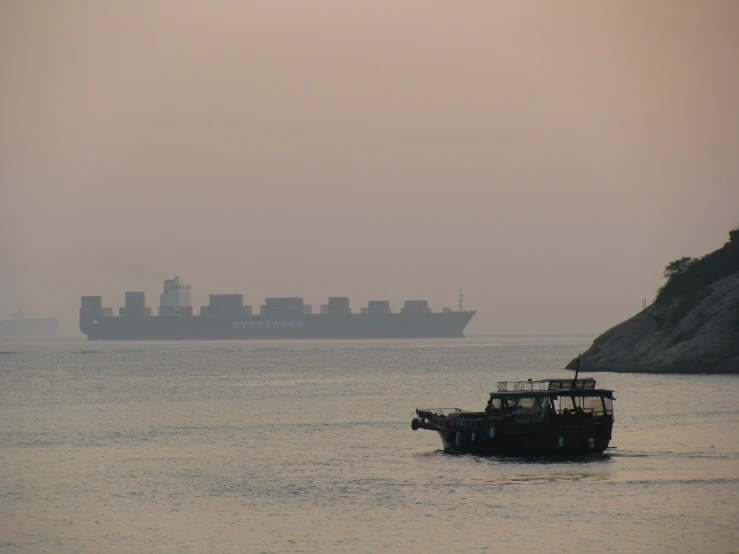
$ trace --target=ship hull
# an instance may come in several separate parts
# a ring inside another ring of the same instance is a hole
[[[91,340],[220,340],[275,339],[379,339],[402,338],[464,338],[464,329],[474,315],[474,311],[422,314],[409,314],[397,313],[385,314],[305,315],[282,319],[259,316],[244,316],[236,318],[199,316],[178,317],[168,316],[138,317],[107,317],[100,320],[80,323],[80,330]]]
[[[574,422],[569,425],[548,424],[498,427],[494,438],[489,438],[489,433],[481,432],[438,430],[445,452],[459,454],[474,454],[486,456],[563,456],[593,454],[603,454],[609,445],[614,420],[607,418],[597,424],[580,422]]]

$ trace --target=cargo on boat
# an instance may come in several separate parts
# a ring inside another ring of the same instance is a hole
[[[595,388],[595,378],[547,379],[535,381],[499,382],[496,392],[491,393],[485,411],[477,412],[455,409],[416,409],[417,418],[412,419],[412,430],[425,429],[439,432],[445,452],[470,453],[484,455],[567,455],[593,453],[603,453],[609,445],[614,421],[613,390]]]

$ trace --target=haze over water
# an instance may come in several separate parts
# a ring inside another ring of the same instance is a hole
[[[559,369],[588,347],[596,334],[635,314],[663,282],[661,269],[672,260],[717,250],[739,222],[739,3],[730,1],[618,2],[557,1],[453,3],[379,0],[374,2],[122,2],[7,0],[0,2],[0,319],[21,308],[30,316],[60,316],[63,335],[76,336],[80,295],[103,295],[105,307],[121,307],[124,291],[144,291],[155,313],[163,280],[177,273],[193,287],[193,307],[207,304],[208,293],[241,293],[256,308],[266,296],[301,296],[316,308],[330,296],[350,296],[355,313],[370,300],[388,299],[397,312],[405,299],[427,299],[435,310],[455,305],[460,285],[466,292],[465,308],[478,310],[466,340],[116,343],[67,340],[0,344],[0,549],[3,553],[254,552],[736,552],[739,541],[739,422],[735,376],[597,375],[600,385],[617,390],[614,448],[604,457],[572,461],[491,459],[444,455],[435,433],[410,431],[415,407],[481,408],[497,380],[571,375]]]
[[[0,548],[7,553],[235,552],[675,552],[717,554],[736,552],[739,539],[739,413],[736,402],[736,376],[597,374],[599,386],[616,389],[616,418],[611,449],[606,456],[571,461],[487,458],[445,455],[437,433],[410,430],[415,407],[482,408],[498,380],[572,375],[559,369],[590,343],[592,337],[482,337],[466,340],[207,342],[64,342],[3,344],[0,363]]]
[[[458,286],[465,288],[469,307],[480,311],[470,325],[471,333],[601,332],[637,312],[662,283],[662,267],[680,256],[699,256],[720,247],[739,220],[738,109],[739,3],[730,1],[618,2],[559,1],[454,3],[382,0],[374,2],[114,2],[5,0],[0,11],[0,318],[22,307],[28,315],[63,317],[63,334],[76,335],[80,295],[103,295],[106,306],[121,307],[125,290],[143,290],[156,310],[163,280],[178,272],[193,288],[194,306],[206,305],[208,293],[242,293],[256,307],[267,296],[302,296],[316,307],[330,296],[351,296],[356,310],[370,299],[389,299],[397,311],[403,299],[428,299],[435,309],[455,305]]]

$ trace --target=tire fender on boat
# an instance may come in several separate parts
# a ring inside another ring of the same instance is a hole
[[[420,423],[418,418],[414,418],[411,423],[412,430],[418,430],[419,426]]]

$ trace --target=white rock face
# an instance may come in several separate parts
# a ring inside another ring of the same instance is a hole
[[[604,332],[582,356],[580,370],[585,372],[600,371],[645,373],[739,373],[739,272],[711,284],[705,291],[688,296],[684,296],[664,305],[653,304],[632,318]],[[567,367],[574,370],[576,364],[574,360]]]

